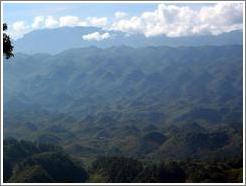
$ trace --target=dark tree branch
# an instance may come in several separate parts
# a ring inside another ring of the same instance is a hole
[[[13,48],[14,48],[11,42],[11,38],[5,33],[3,33],[3,54],[5,55],[6,59],[10,59],[9,58],[14,56],[13,52]],[[7,25],[5,22],[3,25],[3,31],[6,31],[7,29]]]

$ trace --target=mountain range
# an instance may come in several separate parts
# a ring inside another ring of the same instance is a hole
[[[4,135],[24,139],[31,139],[43,142],[54,143],[61,143],[74,153],[87,153],[97,155],[112,152],[119,152],[133,156],[162,156],[184,158],[192,155],[196,156],[203,151],[199,150],[204,144],[205,152],[211,152],[229,148],[228,156],[240,151],[240,143],[234,144],[236,135],[240,135],[240,126],[242,122],[242,101],[243,95],[242,84],[243,80],[242,67],[243,50],[241,45],[232,45],[230,46],[172,47],[145,47],[141,48],[121,47],[113,47],[104,49],[93,47],[68,50],[56,55],[40,54],[30,55],[18,54],[10,61],[4,63]],[[176,153],[178,148],[174,143],[184,140],[184,144],[180,143],[180,153]],[[196,146],[192,143],[201,137],[201,141]],[[225,124],[227,132],[220,132]],[[231,134],[230,128],[234,128],[237,132]],[[182,132],[182,127],[185,127],[186,134]],[[199,158],[208,157],[204,155]]]
[[[242,31],[234,31],[215,36],[210,35],[170,38],[165,36],[147,37],[141,34],[127,35],[123,32],[107,31],[94,27],[65,27],[63,28],[38,30],[27,34],[14,42],[14,57],[3,61],[3,127],[4,141],[3,148],[4,182],[16,183],[78,182],[106,183],[113,182],[141,183],[199,182],[242,182],[243,172],[243,61]],[[109,37],[99,41],[93,40],[83,40],[82,36],[96,32],[103,34],[107,32]]]
[[[102,28],[94,27],[60,27],[62,28],[50,29],[44,29],[33,31],[24,35],[24,37],[14,41],[14,47],[15,52],[22,52],[28,54],[43,53],[56,54],[65,50],[73,48],[77,48],[94,46],[104,48],[123,45],[133,47],[160,46],[169,46],[173,47],[180,46],[193,46],[216,45],[225,45],[242,44],[243,39],[243,35],[242,31],[234,31],[217,35],[203,35],[191,36],[175,37],[171,38],[164,35],[150,37],[146,37],[142,34],[127,34],[123,32],[117,31],[113,31],[103,30]],[[95,33],[98,32],[99,34],[108,33],[110,37],[104,39],[99,41],[95,40],[84,40],[82,37],[86,35]]]

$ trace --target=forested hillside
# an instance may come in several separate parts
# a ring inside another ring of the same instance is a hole
[[[26,141],[17,141],[14,139],[4,140],[4,157],[3,161],[4,165],[4,182],[13,183],[76,183],[80,182],[105,183],[129,183],[133,182],[138,183],[168,183],[191,182],[242,182],[242,159],[231,159],[221,162],[192,160],[180,161],[163,161],[156,162],[146,161],[142,161],[130,158],[122,157],[99,157],[89,166],[85,169],[83,164],[71,159],[68,155],[64,153],[61,147],[57,146],[39,143],[34,143]]]
[[[152,47],[134,48],[122,46],[103,49],[92,47],[67,50],[56,55],[42,54],[29,55],[17,53],[14,58],[4,63],[4,138],[14,137],[19,140],[27,140],[33,142],[4,141],[5,179],[11,182],[32,182],[46,180],[53,182],[61,181],[59,176],[52,174],[56,169],[63,170],[67,176],[67,169],[81,174],[77,177],[67,177],[67,182],[214,182],[238,182],[242,179],[243,107],[243,49],[241,45],[232,45],[228,46],[174,47]],[[51,150],[42,150],[36,144],[46,144],[63,147],[62,151],[70,156],[59,154],[50,146]],[[44,166],[54,162],[54,170]],[[60,169],[61,162],[67,164]],[[79,162],[79,168],[74,162]],[[22,176],[27,174],[31,177]],[[127,175],[129,170],[131,174]]]

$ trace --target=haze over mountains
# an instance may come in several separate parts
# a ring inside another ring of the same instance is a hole
[[[3,86],[4,106],[4,159],[5,181],[14,182],[59,182],[63,181],[70,182],[216,182],[241,182],[242,178],[243,126],[243,60],[242,31],[235,31],[215,36],[210,35],[172,38],[161,36],[147,38],[141,34],[127,36],[121,32],[108,32],[111,36],[100,41],[90,40],[83,40],[82,36],[97,32],[106,33],[100,29],[93,27],[64,27],[64,28],[40,30],[31,32],[15,42],[15,57],[4,62]],[[20,140],[28,140],[33,142],[17,141],[10,137]]]
[[[216,45],[225,45],[242,44],[243,39],[243,35],[242,31],[234,31],[226,33],[226,32],[216,36],[211,34],[194,36],[176,37],[171,38],[164,35],[149,37],[147,37],[142,34],[128,34],[123,32],[117,31],[107,31],[97,27],[60,27],[62,28],[50,29],[45,29],[33,31],[23,36],[25,37],[19,39],[14,42],[16,52],[21,52],[29,54],[39,53],[43,53],[56,54],[65,50],[72,48],[78,48],[83,47],[94,46],[104,48],[115,46],[122,46],[122,45],[134,47],[157,46],[193,46]],[[84,36],[97,33],[100,35],[107,33],[109,37],[104,37],[99,41],[92,38],[88,40],[83,39],[83,35]]]
[[[146,133],[144,127],[150,127],[159,132],[164,130],[164,133],[154,134],[154,140],[165,149],[168,143],[167,132],[164,128],[168,126],[176,126],[189,125],[195,122],[195,126],[185,129],[193,132],[193,127],[216,127],[223,124],[238,125],[242,122],[242,46],[238,45],[225,46],[181,47],[176,48],[164,47],[153,47],[135,48],[127,47],[114,47],[103,49],[93,47],[68,50],[56,55],[39,54],[33,55],[16,54],[15,58],[4,64],[4,101],[5,135],[19,138],[30,139],[52,143],[65,143],[69,141],[69,146],[80,141],[88,148],[94,148],[91,142],[92,136],[110,148],[115,147],[123,153],[134,155],[136,150],[142,146],[137,143]],[[124,145],[120,144],[118,138],[123,134],[121,141],[125,143],[136,142],[135,146],[131,146],[132,150],[126,150]],[[102,153],[111,151],[102,145],[94,149]],[[158,153],[162,148],[153,150],[150,143],[150,153]],[[227,136],[222,143],[227,146]],[[187,155],[191,156],[195,151],[190,151]],[[174,146],[168,146],[169,153]],[[182,150],[187,151],[187,147],[181,147]],[[182,158],[187,157],[182,154]],[[134,139],[129,138],[131,135]]]

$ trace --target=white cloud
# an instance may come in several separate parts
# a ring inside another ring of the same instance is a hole
[[[78,25],[79,26],[88,26],[88,23],[85,21],[80,21]]]
[[[87,19],[88,25],[92,26],[105,27],[108,23],[108,18],[106,17],[98,17],[100,18],[96,17],[88,17]]]
[[[58,26],[59,24],[59,22],[52,16],[47,16],[47,18],[45,20],[45,27],[48,28],[54,28]]]
[[[67,26],[95,26],[102,27],[106,26],[108,22],[108,18],[106,17],[89,17],[83,20],[76,16],[64,16],[59,18],[59,25],[60,27]]]
[[[62,16],[64,17],[60,17],[59,20],[59,24],[61,27],[64,26],[77,26],[80,22],[80,21],[79,17],[73,16]]]
[[[36,18],[35,16],[33,23],[32,24],[32,28],[37,29],[41,27],[44,22],[44,16],[37,16]]]
[[[175,37],[191,35],[198,34],[203,34],[208,33],[214,35],[235,30],[242,29],[243,23],[242,24],[243,14],[243,4],[235,3],[219,3],[212,6],[206,6],[200,9],[193,9],[187,6],[179,6],[163,4],[159,4],[156,10],[149,12],[144,12],[139,16],[135,16],[128,19],[123,19],[117,20],[111,25],[110,30],[116,30],[121,31],[129,33],[143,33],[146,37],[164,34],[170,37]]]
[[[29,27],[24,23],[26,22],[22,21],[18,21],[14,23],[13,22],[13,26],[12,24],[14,30],[17,31],[23,31]]]
[[[106,32],[106,33],[99,34],[101,33],[98,32],[93,32],[95,33],[86,34],[88,35],[83,35],[82,38],[84,40],[89,40],[87,41],[94,40],[99,41],[107,39],[110,37],[110,34]]]
[[[195,27],[194,26],[194,31],[197,32],[209,32],[213,34],[219,34],[223,32],[228,32],[234,30],[242,29],[243,24],[243,4],[235,3],[219,3],[212,7],[203,7],[200,11],[198,15],[198,19],[200,20],[200,24]]]
[[[125,12],[115,12],[115,16],[117,19],[121,19],[127,16],[127,13]]]
[[[30,31],[30,27],[23,21],[16,21],[18,22],[14,22],[10,27],[9,34],[10,34],[12,38],[16,39],[21,37],[25,34]]]
[[[108,31],[113,30],[125,32],[127,34],[141,33],[148,37],[159,35],[165,35],[169,37],[174,37],[195,35],[208,34],[216,35],[225,32],[229,32],[235,30],[243,29],[243,3],[213,3],[215,4],[205,5],[203,7],[194,9],[189,6],[179,6],[167,4],[159,4],[155,10],[146,12],[144,12],[137,16],[128,17],[126,12],[115,12],[114,16],[110,19],[106,17],[89,17],[82,19],[80,17],[69,15],[55,18],[52,16],[38,16],[34,18],[33,22],[28,25],[23,21],[18,21],[10,25],[9,33],[11,33],[13,38],[17,38],[21,37],[26,33],[39,28],[53,28],[67,26],[96,26]],[[97,34],[91,35],[96,38],[100,38],[101,34]],[[106,34],[104,37],[108,37]]]
[[[142,32],[143,26],[142,22],[140,18],[135,16],[136,17],[133,17],[127,20],[128,19],[123,19],[113,23],[110,29],[111,30],[116,30],[126,32],[133,33]]]

